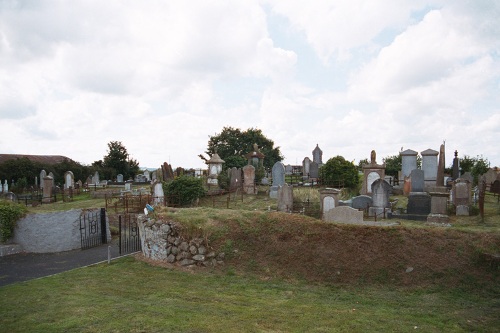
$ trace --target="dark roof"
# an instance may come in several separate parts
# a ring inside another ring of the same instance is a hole
[[[33,155],[11,154],[0,154],[0,164],[10,160],[25,158],[26,158],[33,162],[37,162],[50,165],[60,163],[66,160],[72,161],[71,159],[65,156],[57,155]]]

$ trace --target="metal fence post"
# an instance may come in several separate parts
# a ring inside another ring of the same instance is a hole
[[[101,208],[100,213],[101,231],[101,236],[102,244],[106,244],[107,242],[107,238],[106,219],[106,212],[105,208]]]

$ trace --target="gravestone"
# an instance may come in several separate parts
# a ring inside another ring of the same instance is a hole
[[[75,184],[75,189],[81,189],[83,184],[82,185],[82,181],[80,180],[78,180]]]
[[[487,183],[486,182],[486,177],[483,175],[481,175],[478,180],[478,198],[479,196],[478,204],[481,218],[484,220],[484,204],[486,192],[486,187]]]
[[[309,157],[305,157],[302,163],[303,169],[303,178],[306,179],[309,177],[310,171],[310,167],[311,159],[310,161]]]
[[[309,178],[315,179],[319,178],[319,164],[313,161],[313,162],[310,163],[309,176]]]
[[[17,202],[17,195],[12,192],[9,192],[5,193],[5,194],[3,198],[6,200],[14,202]]]
[[[3,185],[1,181],[1,178],[0,180],[0,193],[3,193]]]
[[[412,170],[418,169],[417,168],[417,157],[418,153],[415,151],[409,149],[400,153],[400,154],[402,158],[402,169],[400,175],[400,180],[401,184],[404,180],[404,177],[409,177]]]
[[[335,222],[350,223],[354,224],[363,222],[363,212],[357,209],[352,208],[348,206],[338,206],[327,211],[324,215],[323,220],[329,222]]]
[[[351,207],[355,209],[360,209],[364,210],[373,205],[373,201],[371,196],[365,195],[362,195],[352,198],[351,203]]]
[[[392,186],[382,179],[377,179],[372,185],[372,200],[373,206],[369,208],[369,214],[373,216],[374,214],[379,215],[385,212],[390,212],[390,203],[389,198],[392,191]]]
[[[242,187],[242,177],[241,173],[242,173],[240,168],[232,167],[234,168],[228,169],[228,173],[230,181],[230,189],[231,191],[235,191],[237,189]]]
[[[317,145],[313,151],[312,150],[313,158],[313,162],[318,163],[316,164],[321,165],[323,164],[322,159],[323,152],[322,152],[317,143]]]
[[[3,192],[5,193],[9,192],[9,190],[8,192],[9,188],[7,180],[4,181]]]
[[[421,152],[422,160],[422,170],[424,174],[424,182],[426,187],[436,186],[436,182],[438,166],[438,156],[439,152],[431,149],[426,150]]]
[[[145,178],[145,180],[149,182],[150,180],[151,182],[150,173],[148,170],[145,170],[143,174]]]
[[[473,179],[474,179],[471,173],[472,172],[466,172],[459,178],[469,181],[471,183],[473,183]]]
[[[270,191],[270,197],[273,198],[277,198],[278,192],[278,187],[284,185],[285,183],[285,168],[282,162],[277,162],[273,165],[272,172],[272,185]]]
[[[425,187],[424,178],[424,171],[423,171],[419,169],[415,169],[410,172],[411,183],[411,192],[424,192],[424,185]]]
[[[362,166],[363,172],[363,179],[361,191],[361,194],[366,195],[371,195],[371,186],[375,180],[382,178],[383,180],[385,177],[385,163],[381,164],[377,164],[376,159],[376,154],[375,150],[372,150],[370,156],[370,162]]]
[[[278,187],[277,200],[278,198],[278,211],[286,212],[290,212],[293,211],[293,187],[288,185],[289,184],[285,184]]]
[[[285,166],[285,175],[291,175],[293,173],[293,169],[292,165],[289,164]]]
[[[408,198],[407,213],[417,215],[427,215],[431,213],[431,196],[424,192],[411,192]]]
[[[339,197],[340,190],[331,188],[325,188],[327,189],[320,190],[320,205],[322,220],[325,216],[326,212],[338,206],[339,206],[339,200],[338,195]]]
[[[456,216],[469,216],[469,208],[471,201],[471,184],[469,181],[459,178],[453,182],[452,189],[452,199],[456,209]]]
[[[94,176],[92,178],[92,184],[94,184],[98,185],[100,182],[99,175],[98,171],[95,171]]]
[[[490,192],[493,193],[500,195],[500,180],[496,180],[491,184],[490,188]]]
[[[151,177],[152,181],[156,181],[158,179],[157,176],[157,170],[155,170],[154,172],[153,170]],[[122,178],[123,180],[123,177]]]
[[[409,176],[405,176],[403,182],[403,194],[406,196],[410,194],[411,190],[411,177]]]
[[[48,175],[47,174],[45,170],[41,170],[40,175],[40,186],[39,186],[42,190],[44,186],[44,180],[43,182],[44,178]]]
[[[90,176],[88,177],[87,178],[86,182],[87,186],[91,184],[92,184],[92,177]]]
[[[51,203],[53,200],[52,196],[53,194],[53,179],[51,176],[47,176],[42,180],[44,181],[43,194],[42,202],[45,203]]]
[[[445,159],[445,145],[443,144],[440,146],[439,159],[436,178],[436,187],[443,187],[445,184],[444,179]],[[442,191],[438,188],[438,192]]]
[[[242,169],[243,171],[243,188],[245,193],[248,194],[255,194],[257,193],[257,189],[255,185],[255,167],[252,165],[247,165]]]
[[[261,180],[261,184],[264,185],[269,185],[269,179],[267,177],[263,177]]]
[[[118,183],[122,183],[124,180],[123,174],[118,174],[117,177],[117,181]]]
[[[126,181],[124,185],[125,192],[126,191],[131,191],[131,189],[132,181]]]
[[[153,193],[154,199],[154,203],[157,205],[163,205],[164,201],[164,192],[162,184],[158,182],[154,184],[154,195]]]
[[[174,174],[171,165],[166,162],[164,162],[163,165],[161,165],[163,181],[167,181],[175,179],[174,178]]]
[[[485,176],[485,180],[487,184],[487,186],[491,185],[495,180],[497,180],[498,175],[494,169],[490,168],[484,175]]]
[[[72,171],[67,171],[64,175],[65,184],[64,185],[64,189],[74,188],[74,175]]]

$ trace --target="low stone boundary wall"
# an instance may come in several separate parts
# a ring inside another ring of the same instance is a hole
[[[180,228],[175,222],[169,221],[167,222],[163,221],[149,220],[142,214],[138,219],[138,224],[141,241],[143,255],[147,258],[159,261],[165,261],[169,263],[178,263],[183,266],[197,265],[212,266],[223,264],[224,257],[224,253],[217,254],[213,251],[210,251],[204,239],[201,238],[185,239],[179,233]]]

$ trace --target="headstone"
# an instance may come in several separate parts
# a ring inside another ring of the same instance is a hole
[[[285,175],[291,175],[293,173],[293,169],[292,165],[289,164],[285,166]]]
[[[390,211],[390,203],[389,198],[392,191],[392,186],[382,179],[377,179],[372,185],[372,194],[373,206],[369,210],[369,215],[375,215],[375,214],[379,215],[382,213]]]
[[[456,151],[455,149],[454,156],[452,170],[452,178],[455,180],[459,178],[460,177],[459,162],[457,149]]]
[[[47,175],[45,170],[41,170],[40,175],[40,188],[43,189],[44,185],[44,179]]]
[[[164,162],[162,166],[161,166],[163,178],[164,181],[168,181],[174,179],[174,175],[172,167],[166,162]]]
[[[52,197],[53,193],[52,194],[53,188],[53,178],[49,176],[47,176],[42,180],[44,181],[43,194],[42,202],[45,203],[51,203],[53,199]]]
[[[313,161],[313,162],[310,163],[309,176],[309,178],[315,179],[319,178],[319,164]]]
[[[340,192],[341,191],[337,189],[328,188],[321,190],[320,191],[320,203],[321,213],[322,219],[323,219],[326,213],[330,210],[338,206],[339,206],[339,199],[338,197]]]
[[[154,203],[157,205],[163,205],[164,201],[164,193],[162,183],[155,183],[154,186]]]
[[[402,157],[402,169],[401,176],[400,180],[401,184],[404,180],[404,177],[406,177],[410,176],[411,171],[415,169],[417,169],[417,157],[418,153],[415,151],[409,149],[400,153]]]
[[[498,176],[495,170],[491,168],[483,175],[485,176],[485,180],[487,184],[487,186],[491,185],[497,178]]]
[[[65,184],[64,185],[64,189],[74,188],[74,176],[72,171],[67,171],[64,175]]]
[[[423,215],[427,215],[431,213],[431,196],[424,192],[411,192],[408,198],[407,212],[408,214]]]
[[[313,162],[318,163],[316,164],[321,165],[323,164],[322,159],[323,152],[322,152],[317,143],[317,145],[313,151],[312,150],[313,158]]]
[[[92,184],[99,184],[100,182],[99,175],[98,171],[95,171],[94,176],[92,178]]]
[[[81,180],[78,180],[75,184],[75,189],[81,189],[83,185]]]
[[[273,165],[272,172],[272,185],[270,191],[270,197],[273,198],[277,198],[278,191],[278,187],[284,185],[285,183],[285,168],[282,162],[277,162]]]
[[[90,175],[88,178],[87,176],[86,184],[88,185],[92,184],[92,178]]]
[[[366,178],[366,189],[369,189],[370,191],[366,191],[366,194],[371,194],[371,185],[372,185],[374,181],[381,178],[379,174],[379,173],[373,171],[369,173],[368,174]]]
[[[55,178],[52,172],[49,172],[48,176],[52,178],[51,187],[54,188],[55,188]]]
[[[329,222],[335,222],[350,223],[354,224],[363,222],[363,212],[357,209],[352,208],[347,206],[340,206],[331,209],[327,211],[324,215],[323,220]]]
[[[126,183],[125,181],[125,187],[124,185],[125,191],[131,191],[131,187],[132,183],[131,181],[127,181]]]
[[[1,178],[0,180],[0,193],[3,193],[3,185],[1,181]]]
[[[411,177],[409,176],[405,176],[403,182],[403,194],[406,196],[410,194],[411,190]]]
[[[263,177],[261,180],[261,184],[264,185],[269,185],[269,179],[267,177]]]
[[[471,183],[473,183],[474,178],[473,177],[471,173],[472,172],[466,172],[459,178],[469,181]]]
[[[147,181],[149,182],[150,180],[151,182],[150,173],[148,170],[145,170],[144,173],[143,173],[146,180]]]
[[[230,181],[230,190],[233,191],[237,189],[238,188],[242,187],[242,178],[241,173],[242,173],[240,168],[232,167],[234,168],[228,169],[228,170]]]
[[[151,177],[152,181],[156,181],[157,179],[157,172],[156,170],[152,172],[152,176]]]
[[[124,177],[123,174],[118,174],[117,177],[117,181],[118,183],[122,183],[124,181]]]
[[[257,189],[255,185],[255,167],[252,165],[246,165],[246,166],[242,168],[243,172],[243,188],[245,193],[248,194],[255,194],[257,193]]]
[[[437,173],[438,169],[438,156],[439,152],[431,149],[426,150],[421,152],[422,160],[422,169],[424,174],[424,178],[425,186],[428,187],[432,186],[436,186]]]
[[[423,192],[424,190],[424,171],[423,171],[419,169],[415,169],[410,172],[411,183],[411,192]]]
[[[500,180],[496,180],[491,184],[490,188],[490,192],[493,193],[500,195]],[[486,183],[486,180],[485,181]]]
[[[309,157],[305,157],[302,163],[303,169],[303,177],[307,179],[309,177],[310,171],[310,167],[311,159],[310,161]]]
[[[4,199],[9,201],[16,202],[17,202],[17,195],[12,192],[6,192],[4,196]]]
[[[360,209],[364,210],[373,205],[373,201],[371,196],[365,195],[362,195],[352,198],[351,203],[351,207],[355,209]]]
[[[286,212],[290,212],[293,211],[293,187],[288,185],[289,184],[285,184],[280,186],[279,186],[277,195],[278,203],[278,211]]]
[[[456,180],[455,180],[452,186],[452,194],[453,202],[455,206],[466,205],[464,206],[469,206],[471,201],[471,183],[468,181],[460,178]]]

